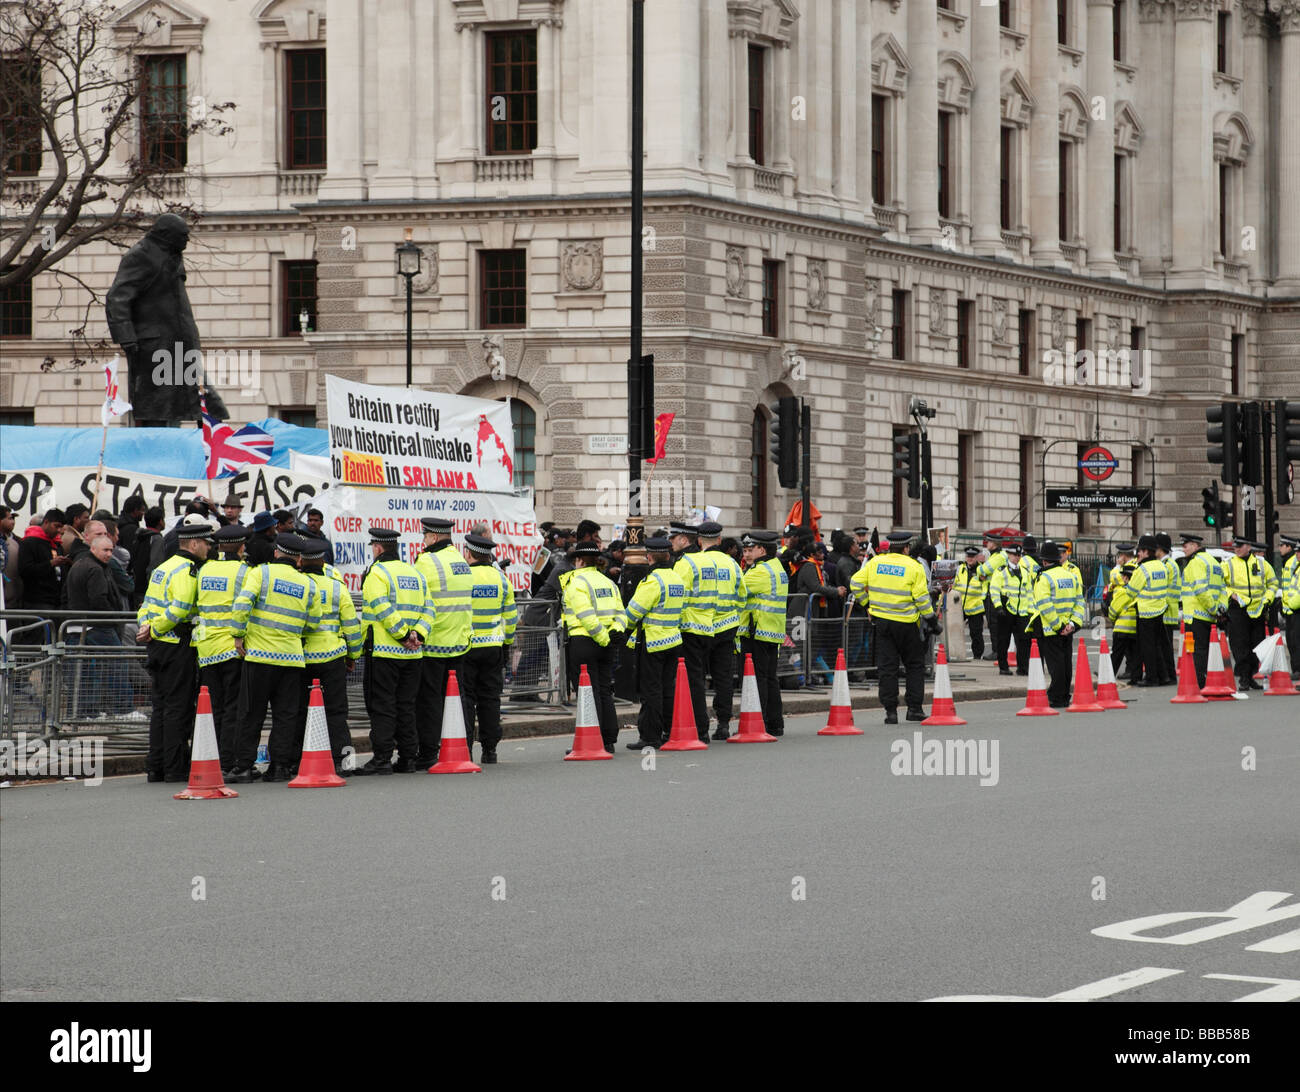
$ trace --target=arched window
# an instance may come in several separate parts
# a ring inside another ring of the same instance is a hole
[[[753,416],[751,434],[751,516],[754,527],[762,528],[766,522],[768,482],[767,451],[767,418],[761,408],[755,408]]]
[[[536,412],[527,404],[517,397],[510,400],[514,448],[514,488],[529,487],[535,489],[536,451]],[[507,400],[499,397],[498,401]]]

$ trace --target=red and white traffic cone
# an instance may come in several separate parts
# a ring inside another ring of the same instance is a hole
[[[1273,660],[1273,668],[1265,687],[1264,696],[1300,696],[1300,692],[1294,685],[1291,678],[1291,664],[1288,649],[1281,631],[1275,629],[1277,645]]]
[[[320,679],[313,679],[310,694],[304,743],[298,774],[288,783],[288,787],[341,787],[346,785],[346,780],[335,773],[320,683]]]
[[[438,761],[426,771],[430,774],[449,774],[481,772],[481,767],[473,762],[469,751],[463,710],[456,673],[453,669],[449,673],[444,707],[442,733]]]
[[[239,796],[238,792],[225,786],[222,774],[208,687],[204,686],[200,688],[197,703],[189,779],[186,789],[173,795],[173,799],[186,800],[231,798]]]
[[[1106,710],[1127,708],[1126,703],[1119,699],[1114,672],[1106,636],[1103,630],[1100,637],[1097,690],[1096,697],[1099,704]]]
[[[1030,657],[1028,673],[1027,705],[1015,715],[1020,716],[1059,716],[1059,710],[1051,708],[1046,692],[1046,682],[1036,639],[1031,639]]]
[[[767,733],[765,729],[755,673],[751,654],[746,653],[742,683],[741,704],[738,734],[730,736],[727,743],[743,743],[777,741],[777,737]]]
[[[572,749],[565,757],[566,761],[612,760],[613,755],[606,750],[601,736],[593,691],[586,664],[580,666],[578,689],[578,702],[575,720],[575,735]]]
[[[1193,637],[1189,634],[1184,637],[1183,651],[1178,667],[1178,692],[1169,702],[1174,703],[1201,703],[1209,701],[1202,694],[1197,679],[1192,653],[1193,645]]]
[[[1202,695],[1211,701],[1226,700],[1233,700],[1236,693],[1236,681],[1231,669],[1225,666],[1225,660],[1222,646],[1223,642],[1216,625],[1212,625],[1208,652],[1206,684],[1201,690]]]
[[[846,662],[843,649],[838,649],[831,699],[831,703],[826,726],[817,733],[820,736],[852,736],[865,734],[861,729],[857,729],[854,723],[847,677]]]
[[[1010,642],[1008,648],[1008,664],[1009,668],[1014,669],[1018,668],[1017,655],[1017,644],[1015,635],[1013,631],[1010,637]]]
[[[967,724],[966,720],[960,718],[956,715],[945,648],[944,644],[939,644],[937,648],[931,715],[921,722],[922,726],[959,726]]]
[[[1066,709],[1066,713],[1099,713],[1105,711],[1105,707],[1098,701],[1094,688],[1085,641],[1079,640],[1074,681],[1074,692],[1071,704]]]
[[[1226,631],[1219,631],[1219,642],[1221,653],[1222,661],[1228,671],[1232,671],[1234,666],[1230,649],[1230,646]]]
[[[709,745],[699,738],[694,719],[693,708],[684,658],[679,658],[675,687],[673,717],[669,740],[660,747],[660,751],[691,751],[707,749]]]

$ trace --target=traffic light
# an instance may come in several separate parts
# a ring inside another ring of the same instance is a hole
[[[1203,502],[1203,518],[1205,526],[1215,528],[1219,527],[1220,503],[1218,492],[1218,482],[1212,482],[1210,486],[1202,490]]]
[[[1219,502],[1219,511],[1217,527],[1224,531],[1228,530],[1234,527],[1235,521],[1235,517],[1232,506],[1226,501],[1221,499]]]
[[[1274,405],[1274,413],[1276,461],[1276,504],[1290,504],[1293,499],[1293,485],[1288,472],[1290,462],[1300,462],[1300,402],[1288,402],[1279,398]]]
[[[1239,406],[1232,402],[1224,402],[1219,405],[1209,407],[1204,411],[1208,425],[1206,432],[1207,443],[1211,445],[1207,449],[1207,458],[1210,464],[1222,467],[1219,477],[1225,485],[1239,485],[1239,473],[1240,453],[1238,420]]]
[[[914,499],[921,497],[920,436],[914,433],[895,435],[893,446],[893,477],[907,481],[907,496]]]
[[[778,480],[782,488],[791,489],[799,486],[798,450],[800,422],[799,417],[799,400],[792,396],[784,396],[770,406],[771,414],[770,425],[771,431],[770,442],[771,458],[778,466]]]
[[[1256,402],[1242,404],[1239,433],[1241,446],[1241,479],[1244,484],[1260,487],[1264,481],[1264,470],[1262,456],[1262,446],[1263,434],[1261,404]]]

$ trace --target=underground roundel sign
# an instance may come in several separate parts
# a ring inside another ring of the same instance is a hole
[[[1078,461],[1078,467],[1088,479],[1099,482],[1108,479],[1118,466],[1118,461],[1108,449],[1100,446],[1094,446],[1085,451]]]

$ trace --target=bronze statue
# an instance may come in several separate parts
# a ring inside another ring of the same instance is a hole
[[[172,425],[200,419],[199,396],[202,385],[208,414],[224,421],[229,415],[219,394],[205,384],[199,335],[184,284],[186,277],[182,257],[190,232],[183,218],[168,212],[159,216],[146,236],[129,249],[123,257],[105,303],[110,336],[124,351],[128,366],[128,388],[135,425]]]

